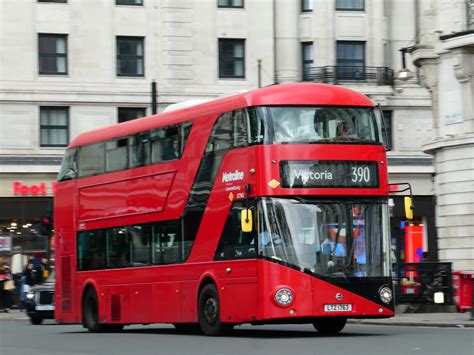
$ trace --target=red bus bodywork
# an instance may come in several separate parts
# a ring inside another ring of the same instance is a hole
[[[240,198],[263,196],[388,196],[387,159],[383,145],[257,145],[233,150],[225,155],[214,183],[189,257],[181,264],[84,271],[77,271],[76,235],[77,231],[176,219],[182,216],[213,125],[222,113],[253,106],[294,105],[373,107],[373,103],[365,96],[342,87],[317,84],[284,84],[220,99],[188,108],[135,120],[80,135],[69,146],[73,148],[172,124],[191,120],[193,124],[181,159],[112,173],[59,182],[55,200],[56,261],[56,320],[61,323],[82,323],[82,298],[87,287],[94,287],[98,297],[100,322],[113,324],[154,323],[189,323],[198,321],[197,305],[200,289],[207,283],[215,283],[220,294],[220,321],[232,323],[304,322],[315,317],[337,315],[351,318],[388,317],[395,315],[391,306],[383,307],[380,303],[298,270],[260,258],[244,260],[213,261],[222,230],[233,201]],[[280,181],[279,162],[285,160],[331,160],[372,161],[377,162],[380,183],[378,188],[316,188],[294,189],[268,185],[273,180]],[[283,286],[289,287],[294,292],[294,301],[289,308],[278,306],[273,300],[276,290]],[[223,173],[237,170],[249,172],[230,194],[228,184],[220,179]],[[323,311],[323,304],[348,303],[353,304],[352,311],[331,314]],[[245,193],[244,185],[252,186],[250,196]],[[343,295],[343,301],[334,298],[338,293]]]

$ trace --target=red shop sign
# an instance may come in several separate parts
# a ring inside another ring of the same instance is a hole
[[[40,195],[45,196],[48,194],[47,184],[49,183],[43,182],[42,182],[37,185],[31,185],[31,186],[23,184],[22,183],[18,181],[14,181],[13,184],[13,195],[20,195],[24,196],[31,195],[36,196]],[[56,188],[56,182],[50,182],[51,190],[54,195]]]

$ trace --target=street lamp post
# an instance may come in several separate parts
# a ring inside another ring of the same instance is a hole
[[[396,78],[400,80],[406,81],[412,78],[413,77],[413,73],[406,67],[406,63],[405,54],[411,50],[411,47],[405,47],[398,50],[401,52],[402,56],[402,67],[398,72],[397,71]]]

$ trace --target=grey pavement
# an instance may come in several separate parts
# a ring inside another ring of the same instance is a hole
[[[470,311],[465,313],[402,313],[398,314],[394,317],[385,319],[350,319],[347,323],[352,324],[387,325],[394,326],[412,326],[435,327],[446,327],[469,328],[474,328],[474,320],[470,319],[471,315]],[[26,313],[11,309],[9,313],[0,312],[0,320],[28,320]]]

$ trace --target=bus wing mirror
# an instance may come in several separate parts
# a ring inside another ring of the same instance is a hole
[[[413,209],[412,198],[408,196],[405,196],[404,199],[405,215],[406,219],[411,220],[413,219]]]
[[[245,209],[241,211],[241,226],[242,232],[243,232],[247,233],[252,231],[253,227],[253,224],[252,213],[250,209]]]

